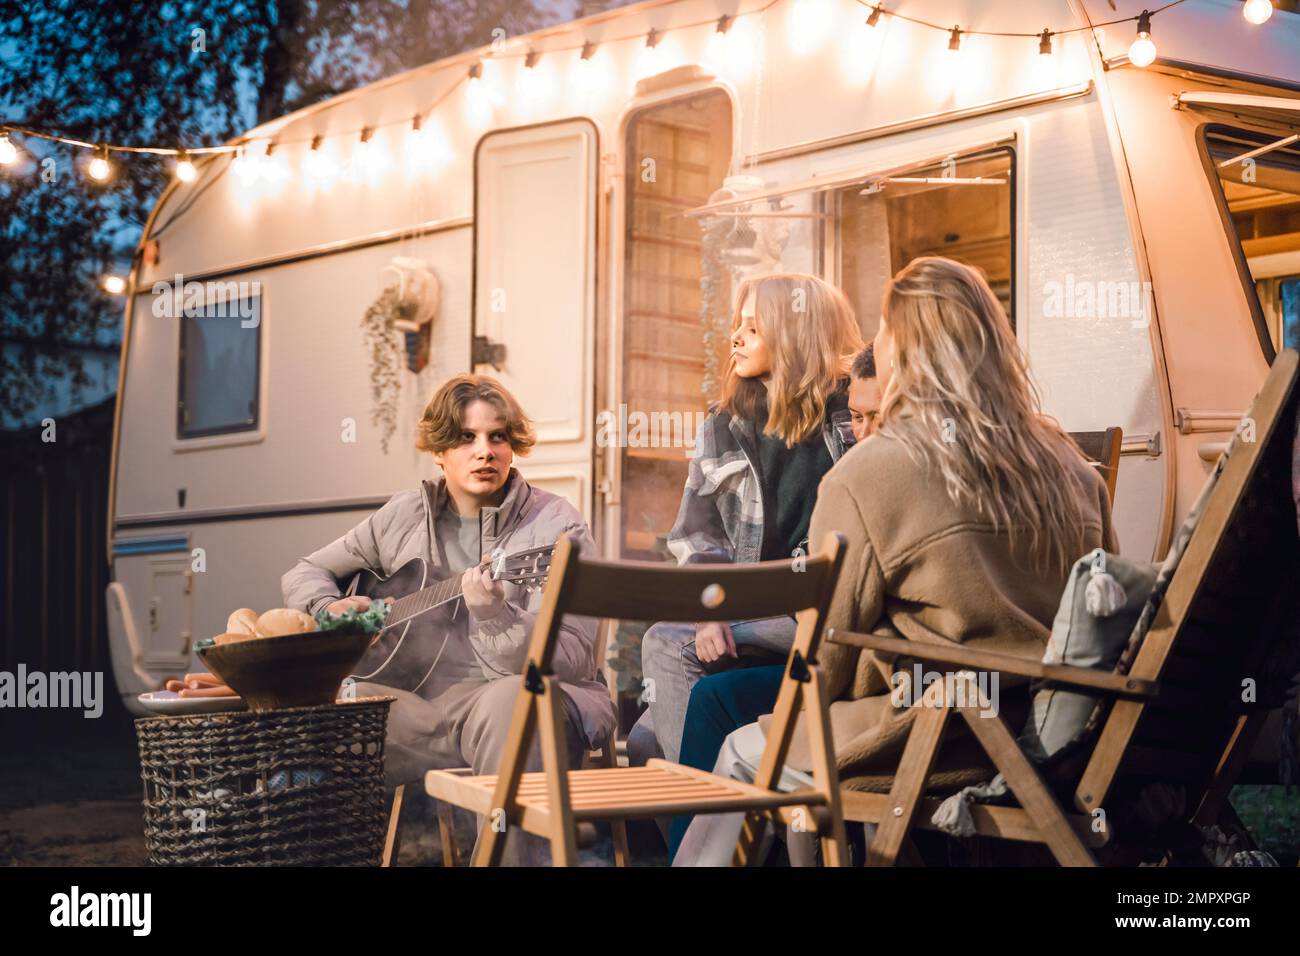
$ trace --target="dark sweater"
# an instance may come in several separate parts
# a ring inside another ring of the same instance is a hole
[[[764,523],[761,561],[791,558],[797,547],[807,554],[807,537],[818,486],[822,478],[834,463],[821,428],[803,441],[788,449],[782,439],[761,433],[768,419],[765,403],[759,420],[752,425],[750,437],[756,448],[755,462],[763,495]],[[825,418],[847,408],[847,381],[843,387],[828,397]]]

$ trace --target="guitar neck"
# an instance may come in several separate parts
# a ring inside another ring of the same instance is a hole
[[[455,599],[461,595],[461,575],[454,575],[448,579],[402,597],[395,601],[388,616],[395,621],[403,621]]]

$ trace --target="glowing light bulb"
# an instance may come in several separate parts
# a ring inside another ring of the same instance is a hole
[[[276,143],[268,141],[264,154],[259,164],[259,176],[272,186],[283,184],[289,177],[289,172],[283,157],[283,153],[276,153]]]
[[[808,54],[819,48],[829,37],[835,27],[834,8],[830,0],[798,0],[787,9],[786,33],[791,51],[798,55]]]
[[[177,161],[175,171],[178,180],[186,183],[193,182],[197,177],[197,170],[185,151],[180,151],[177,156]]]
[[[18,153],[17,149],[11,141],[8,134],[0,134],[0,165],[10,165],[16,162],[18,158]]]
[[[260,165],[257,159],[250,155],[246,144],[238,146],[231,168],[242,185],[246,187],[254,184],[260,176]]]
[[[319,134],[312,139],[311,147],[303,161],[303,175],[310,187],[323,187],[332,182],[338,174],[338,166],[322,146],[323,139]]]
[[[106,146],[101,146],[96,149],[96,154],[87,168],[88,175],[95,180],[101,182],[108,180],[113,170],[108,160],[108,152]]]
[[[368,128],[361,133],[361,138],[354,149],[352,160],[354,175],[360,178],[372,181],[376,181],[386,171],[388,164],[388,156],[378,143],[372,141],[373,129]]]
[[[1143,10],[1138,19],[1137,37],[1129,48],[1129,60],[1134,66],[1145,67],[1151,64],[1156,58],[1157,52],[1156,47],[1150,36],[1150,25],[1151,15],[1149,11]]]
[[[596,44],[590,41],[585,41],[579,58],[574,62],[570,75],[570,81],[573,92],[580,100],[592,103],[598,102],[607,94],[610,82],[605,56],[599,52]]]
[[[125,291],[126,287],[125,279],[120,276],[113,274],[106,274],[101,279],[101,286],[105,291],[111,295],[120,295]]]
[[[552,80],[550,64],[540,62],[541,54],[531,49],[526,56],[524,65],[516,77],[515,89],[521,103],[526,108],[536,107],[548,100],[554,91]]]
[[[1264,23],[1272,16],[1273,8],[1271,0],[1247,0],[1243,8],[1243,16],[1249,23],[1258,25]]]
[[[467,120],[475,127],[482,127],[490,123],[494,109],[493,98],[487,87],[484,77],[484,62],[478,61],[469,68],[464,101]]]
[[[423,119],[417,116],[414,120],[411,130],[407,134],[403,152],[407,171],[411,174],[440,169],[451,159],[451,152],[436,118]]]

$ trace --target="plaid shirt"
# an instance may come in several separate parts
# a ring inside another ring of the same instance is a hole
[[[760,561],[764,522],[762,490],[746,436],[747,424],[714,406],[696,433],[694,454],[691,459],[678,515],[666,543],[679,565],[698,563],[754,563]],[[843,409],[834,412],[823,422],[822,433],[833,463],[854,443],[850,413]]]

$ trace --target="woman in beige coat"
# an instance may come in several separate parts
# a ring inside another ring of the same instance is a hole
[[[910,263],[887,286],[874,350],[883,399],[877,432],[855,447],[821,480],[809,540],[837,530],[848,537],[848,549],[826,626],[929,643],[948,641],[1038,660],[1042,656],[1069,569],[1076,559],[1095,547],[1118,551],[1105,485],[1061,426],[1043,414],[1022,353],[1000,304],[978,271],[949,259],[925,256]],[[845,787],[887,791],[913,719],[904,682],[914,663],[828,642],[820,660],[829,677],[832,727],[839,773]],[[741,816],[697,817],[673,863],[677,866],[729,863]],[[934,787],[953,788],[986,779],[993,774],[972,742],[954,727],[929,779]],[[729,735],[715,770],[751,780],[762,752],[764,718]],[[1004,679],[994,701],[1016,732],[1028,711],[1025,690]],[[795,735],[782,786],[808,786],[810,762],[802,726]]]

